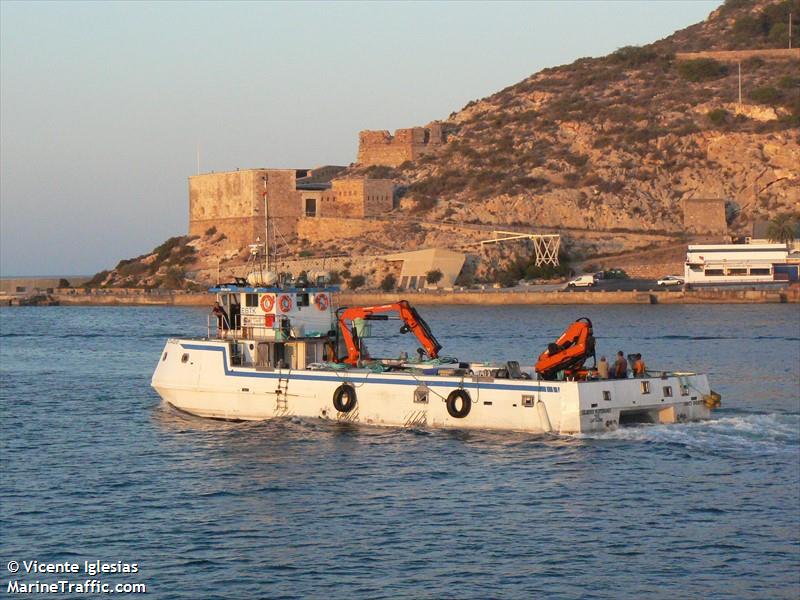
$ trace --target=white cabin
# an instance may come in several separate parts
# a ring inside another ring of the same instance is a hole
[[[333,358],[328,346],[335,340],[336,321],[332,300],[336,287],[311,288],[251,287],[230,284],[212,288],[227,317],[227,322],[209,314],[207,338],[225,339],[229,344],[233,363],[241,365],[249,365],[261,368],[275,368],[304,369],[310,364]]]

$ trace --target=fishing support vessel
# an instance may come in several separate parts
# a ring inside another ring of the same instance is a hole
[[[212,288],[222,309],[215,328],[210,322],[206,338],[168,339],[152,378],[152,385],[171,406],[196,416],[232,420],[260,420],[285,417],[315,418],[383,426],[469,428],[569,434],[609,430],[630,423],[670,423],[708,418],[721,399],[710,388],[706,375],[686,372],[645,372],[641,378],[599,379],[597,369],[585,365],[594,355],[595,342],[591,321],[579,318],[543,352],[535,365],[523,366],[517,361],[498,363],[459,360],[439,355],[442,348],[425,321],[408,302],[336,309],[333,299],[337,290],[320,280],[314,286],[306,283],[258,285],[241,278],[233,283]],[[416,356],[369,357],[365,342],[372,321],[402,320],[401,333],[413,333],[421,344]]]

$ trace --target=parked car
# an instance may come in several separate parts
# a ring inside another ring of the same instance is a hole
[[[613,269],[609,269],[604,271],[604,279],[629,279],[628,275],[623,269],[615,268]]]
[[[587,274],[585,275],[581,275],[571,280],[567,284],[567,288],[582,287],[593,287],[596,283],[595,278],[593,274]]]
[[[686,282],[683,277],[671,275],[667,275],[658,280],[657,283],[661,287],[682,285]]]

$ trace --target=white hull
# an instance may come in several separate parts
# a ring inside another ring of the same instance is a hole
[[[319,418],[386,426],[415,427],[471,428],[569,434],[612,429],[625,422],[671,423],[676,421],[708,419],[711,412],[704,400],[710,391],[706,376],[699,374],[676,374],[638,379],[586,381],[542,381],[485,377],[424,375],[405,372],[371,372],[364,370],[270,370],[232,366],[227,342],[210,340],[172,340],[168,341],[152,379],[152,385],[166,402],[178,409],[202,417],[233,420],[262,420],[285,417]],[[466,417],[454,417],[448,411],[445,400],[450,392],[465,389],[472,401]],[[333,404],[334,392],[343,384],[353,385],[357,398],[355,407],[347,413],[337,411]],[[425,388],[429,390],[426,403],[414,392]]]

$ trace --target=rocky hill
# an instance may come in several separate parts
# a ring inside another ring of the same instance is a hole
[[[773,49],[788,47],[788,15],[793,13],[793,48],[800,48],[800,0],[729,0],[705,20],[646,46],[621,48],[605,57],[580,59],[568,65],[545,69],[488,97],[471,102],[441,122],[447,141],[430,153],[396,167],[351,167],[346,174],[394,179],[399,185],[400,206],[383,220],[364,221],[359,227],[332,227],[288,242],[300,256],[349,253],[344,269],[367,276],[367,284],[376,285],[386,272],[373,256],[406,248],[438,246],[470,251],[476,277],[491,281],[515,259],[515,249],[480,250],[476,242],[494,227],[560,232],[572,253],[587,262],[636,248],[653,250],[653,268],[663,272],[670,267],[663,249],[669,248],[678,269],[685,242],[683,203],[692,198],[724,198],[730,234],[748,234],[753,220],[800,212],[800,56],[705,55],[699,59],[683,53]],[[121,262],[116,269],[97,275],[95,285],[187,286],[186,272],[203,282],[217,269],[244,263],[247,250],[223,256],[214,249],[222,247],[213,234],[199,239],[175,238],[146,256]],[[742,103],[739,99],[739,63],[741,67]]]
[[[797,209],[800,204],[800,61],[751,58],[741,63],[743,104],[738,103],[738,64],[711,59],[679,60],[675,54],[691,51],[770,48],[788,42],[788,12],[800,18],[800,1],[760,2],[728,1],[704,21],[647,46],[622,48],[606,57],[581,59],[569,65],[547,69],[486,98],[471,102],[443,122],[449,140],[440,150],[394,169],[371,167],[361,171],[394,177],[405,185],[408,209],[429,218],[482,223],[532,224],[537,226],[679,232],[682,228],[682,200],[704,196],[728,199],[733,233],[746,230],[753,219]],[[795,48],[800,42],[800,22],[793,32]]]

